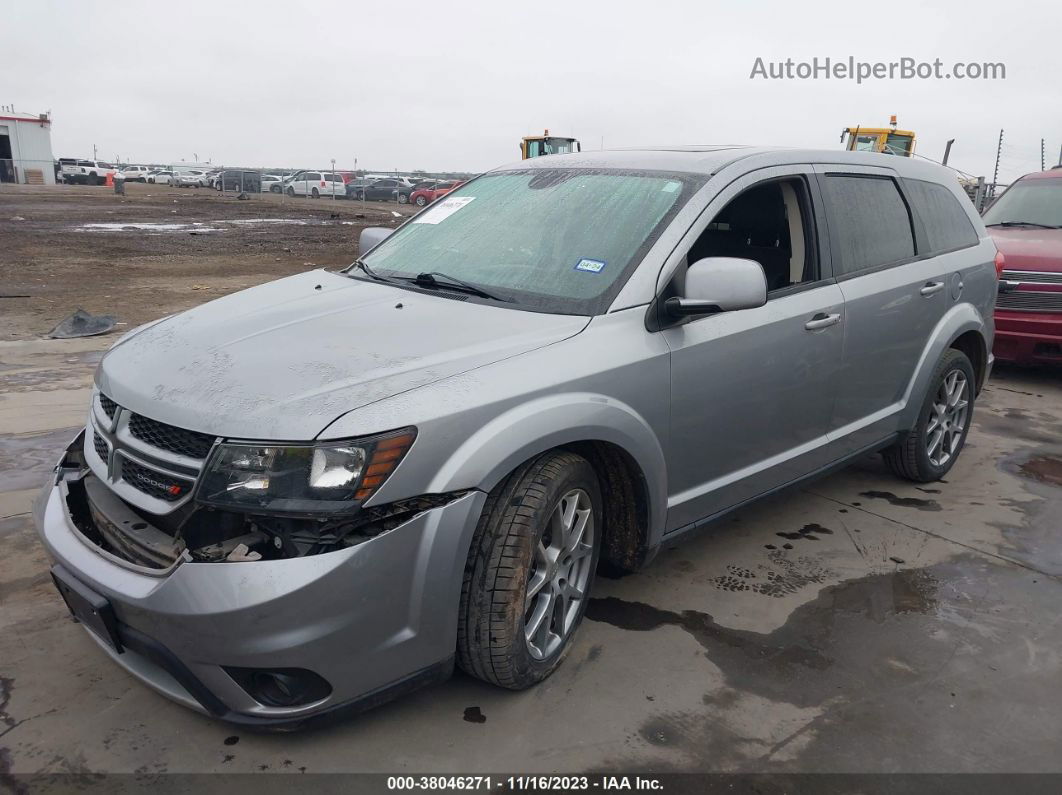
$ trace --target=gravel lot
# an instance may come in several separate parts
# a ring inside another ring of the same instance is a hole
[[[409,205],[325,199],[290,198],[279,194],[258,194],[245,201],[210,190],[136,183],[128,185],[124,198],[105,187],[4,185],[0,192],[0,339],[19,339],[47,334],[63,317],[80,307],[95,314],[115,314],[130,327],[252,285],[316,267],[345,267],[356,257],[358,235],[365,226],[395,225],[414,211]]]

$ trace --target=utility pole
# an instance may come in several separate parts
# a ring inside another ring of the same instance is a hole
[[[93,161],[96,161],[97,157],[97,147],[94,143],[93,146]]]
[[[994,196],[995,188],[998,178],[998,173],[1004,130],[1001,129],[998,142],[993,179],[993,183],[991,187],[991,195]]]
[[[1041,171],[1046,170],[1045,165],[1045,139],[1041,138]]]
[[[1058,166],[1062,167],[1062,146],[1060,146],[1058,165]]]
[[[946,144],[946,147],[942,162],[942,165],[947,165],[949,158],[951,149],[955,139],[949,139]]]

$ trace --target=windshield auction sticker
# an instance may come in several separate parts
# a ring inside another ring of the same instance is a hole
[[[592,273],[599,273],[606,267],[606,262],[598,260],[583,258],[575,265],[574,270]]]
[[[412,222],[416,223],[437,224],[449,217],[468,204],[473,201],[475,197],[462,197],[445,198],[439,203],[428,210],[415,217]]]

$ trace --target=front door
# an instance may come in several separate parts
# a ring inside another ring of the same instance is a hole
[[[825,446],[844,331],[844,304],[819,241],[820,202],[810,168],[789,167],[754,173],[731,184],[709,208],[718,207],[687,253],[686,264],[711,255],[753,259],[762,265],[770,288],[764,307],[704,316],[662,331],[671,351],[671,432],[667,456],[670,491],[667,530],[677,530],[789,482],[827,463]],[[681,266],[674,289],[681,290]]]

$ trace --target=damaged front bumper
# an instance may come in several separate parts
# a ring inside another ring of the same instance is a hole
[[[84,536],[71,516],[68,500],[76,475],[60,463],[57,478],[43,489],[33,512],[43,543],[56,564],[56,579],[105,601],[112,614],[114,637],[85,621],[89,633],[116,662],[157,691],[192,708],[232,722],[267,727],[294,727],[321,716],[371,707],[405,691],[447,677],[452,669],[462,576],[466,552],[486,495],[473,490],[441,506],[422,511],[393,529],[356,546],[306,557],[248,562],[195,562],[182,557],[166,569],[139,567],[120,560]],[[298,690],[295,703],[286,703],[283,690]]]

